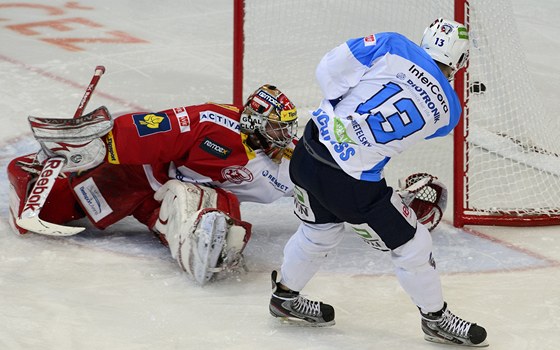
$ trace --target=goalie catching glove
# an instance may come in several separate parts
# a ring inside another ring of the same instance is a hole
[[[413,209],[416,214],[418,221],[427,227],[429,231],[435,229],[441,220],[447,204],[447,189],[445,185],[434,176],[426,173],[416,173],[399,180],[399,189],[397,192],[402,198],[404,203]]]
[[[158,233],[163,235],[162,240],[167,243],[172,255],[177,261],[182,269],[188,273],[199,285],[203,285],[211,280],[217,273],[228,270],[234,270],[242,265],[242,253],[250,237],[252,226],[248,223],[240,220],[239,203],[234,195],[221,189],[214,189],[174,180],[170,180],[155,193],[154,198],[161,202],[159,217],[153,229]]]

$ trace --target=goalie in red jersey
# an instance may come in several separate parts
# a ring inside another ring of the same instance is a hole
[[[22,235],[28,231],[16,225],[30,191],[46,159],[55,156],[64,156],[67,162],[40,212],[42,220],[57,224],[64,224],[86,216],[96,228],[103,229],[131,215],[158,235],[182,268],[201,285],[211,280],[216,272],[237,266],[251,233],[251,225],[241,220],[239,202],[270,203],[283,196],[292,196],[293,187],[288,171],[289,161],[296,142],[298,116],[295,106],[282,92],[272,85],[263,85],[251,95],[244,106],[211,103],[175,108],[157,112],[144,112],[125,114],[113,119],[105,106],[77,119],[51,119],[30,117],[31,129],[42,147],[38,153],[19,157],[11,161],[8,167],[10,186],[10,221],[14,230]]]

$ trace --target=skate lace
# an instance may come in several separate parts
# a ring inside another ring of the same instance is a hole
[[[299,296],[294,300],[293,305],[293,309],[296,311],[306,315],[316,316],[320,315],[320,302],[316,301],[312,301],[305,298],[301,296]]]
[[[468,332],[471,326],[471,323],[464,320],[452,314],[449,310],[445,310],[442,316],[442,318],[439,322],[440,327],[445,331],[450,333],[464,338],[468,338]]]

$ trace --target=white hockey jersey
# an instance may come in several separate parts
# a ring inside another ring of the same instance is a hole
[[[380,33],[365,37],[349,40],[326,54],[317,67],[316,76],[325,98],[318,109],[313,112],[312,119],[318,127],[320,141],[327,147],[337,164],[347,173],[354,178],[367,181],[380,181],[383,177],[383,168],[391,158],[422,140],[447,135],[458,123],[461,112],[461,105],[455,92],[437,65],[422,48],[398,33]],[[334,109],[330,101],[342,97]]]

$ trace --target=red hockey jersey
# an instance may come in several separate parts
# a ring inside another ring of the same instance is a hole
[[[245,143],[247,135],[240,132],[240,109],[232,105],[208,103],[171,109],[158,112],[126,114],[115,118],[113,130],[105,137],[108,146],[107,162],[114,164],[142,164],[147,177],[154,191],[170,179],[219,187],[234,193],[241,202],[246,201],[262,203],[269,203],[283,196],[292,194],[293,188],[288,171],[290,157],[295,146],[295,141],[288,147],[280,163],[275,163],[261,150],[253,150]]]

